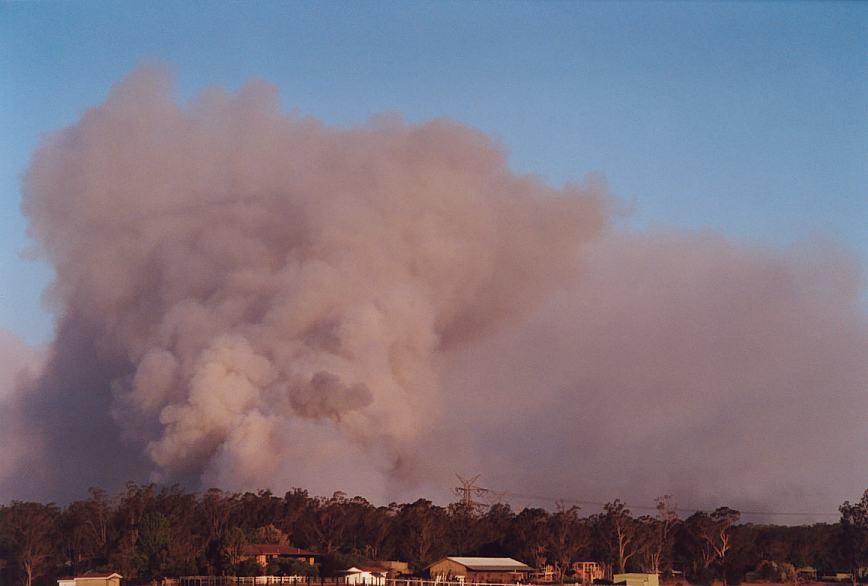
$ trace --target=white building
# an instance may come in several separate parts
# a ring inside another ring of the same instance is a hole
[[[355,567],[355,566],[341,572],[345,575],[345,584],[376,586],[385,586],[386,578],[388,571],[386,568],[378,567]]]

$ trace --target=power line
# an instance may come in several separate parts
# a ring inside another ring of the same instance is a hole
[[[502,497],[509,497],[534,501],[545,501],[555,503],[568,503],[583,506],[597,506],[601,508],[609,503],[560,497],[556,497],[504,491],[495,491],[485,488],[479,487],[480,490],[493,492]],[[765,511],[739,510],[742,516],[781,516],[804,517],[837,517],[841,514],[837,512],[781,511]],[[711,512],[711,510],[686,507],[674,507],[670,509],[681,513],[692,514],[702,512]],[[656,511],[657,507],[630,504],[624,503],[630,510]]]

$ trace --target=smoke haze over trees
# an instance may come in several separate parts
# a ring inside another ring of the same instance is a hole
[[[718,234],[663,230],[633,233],[617,227],[617,202],[599,179],[557,188],[509,170],[507,156],[492,138],[451,120],[409,124],[394,116],[377,117],[361,128],[337,129],[296,113],[283,114],[273,87],[254,81],[234,94],[211,88],[188,104],[177,103],[165,72],[141,68],[117,86],[105,102],[86,112],[78,123],[45,138],[23,180],[24,205],[37,253],[53,265],[58,275],[46,298],[57,318],[56,337],[37,376],[24,377],[0,397],[0,442],[15,447],[0,458],[0,497],[67,501],[94,484],[116,490],[128,478],[234,490],[304,486],[321,495],[349,486],[380,504],[418,494],[443,494],[455,471],[480,471],[495,488],[576,495],[622,494],[630,502],[673,492],[697,507],[724,501],[739,509],[773,502],[781,508],[831,510],[865,484],[863,449],[868,443],[868,331],[859,261],[831,243],[814,241],[783,251],[731,241]],[[167,526],[156,516],[147,521],[158,545]],[[413,559],[426,558],[433,540],[418,538]],[[562,535],[562,551],[578,537]]]
[[[512,556],[540,569],[550,564],[561,579],[571,574],[571,561],[597,560],[616,570],[659,571],[681,570],[692,583],[708,583],[714,578],[740,582],[747,572],[756,571],[762,579],[790,583],[792,567],[814,566],[821,575],[860,567],[868,555],[868,490],[858,503],[841,505],[841,523],[789,526],[739,524],[739,512],[726,507],[679,518],[669,497],[660,498],[656,514],[636,515],[618,499],[609,503],[598,513],[586,513],[575,507],[513,509],[503,502],[479,509],[460,502],[441,507],[426,499],[377,507],[365,499],[336,492],[332,497],[312,497],[305,490],[293,489],[281,497],[268,491],[233,493],[212,489],[198,495],[180,488],[130,484],[117,496],[92,488],[88,499],[74,501],[62,509],[52,504],[16,501],[0,507],[0,558],[8,562],[2,568],[5,583],[48,584],[58,575],[80,574],[89,569],[112,569],[133,583],[143,583],[154,577],[186,575],[310,575],[329,575],[370,560],[396,559],[410,562],[412,572],[421,572],[428,564],[447,555]],[[323,554],[315,568],[286,560],[263,569],[241,557],[248,543],[289,544]]]

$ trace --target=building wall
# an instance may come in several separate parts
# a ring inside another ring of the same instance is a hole
[[[486,572],[468,571],[466,581],[473,583],[488,583],[507,584],[516,583],[522,581],[526,578],[527,573],[507,572]]]
[[[616,574],[612,577],[614,582],[626,582],[627,586],[659,586],[659,579],[657,574],[633,573],[628,573],[624,574]]]
[[[464,576],[465,582],[470,583],[501,583],[508,584],[523,581],[527,576],[527,572],[497,571],[473,571],[458,563],[448,559],[444,559],[429,566],[429,573],[432,578],[439,578],[442,580],[448,580],[453,579],[458,576]]]
[[[466,576],[468,573],[467,569],[462,565],[448,559],[444,559],[429,566],[429,573],[432,578],[436,578],[439,577],[443,579],[456,576]]]
[[[347,575],[346,578],[346,584],[365,584],[371,586],[383,586],[385,583],[385,576],[379,575],[374,575],[369,572],[361,572]]]
[[[120,586],[120,578],[116,577],[112,578],[99,578],[75,577],[75,586]]]

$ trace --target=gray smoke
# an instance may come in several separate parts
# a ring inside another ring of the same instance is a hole
[[[463,396],[475,398],[465,413],[485,409],[484,429],[477,429],[485,450],[498,456],[498,463],[485,471],[490,483],[520,492],[600,501],[620,497],[648,507],[655,495],[674,494],[680,506],[706,508],[728,504],[748,510],[835,512],[840,503],[868,487],[864,456],[868,443],[868,327],[862,297],[864,289],[860,260],[822,242],[807,242],[787,253],[736,244],[712,233],[609,234],[587,249],[588,265],[581,282],[550,297],[526,324],[511,335],[493,337],[468,350],[453,347],[443,358],[446,390],[461,384]],[[812,517],[774,517],[774,522],[804,522]]]
[[[393,117],[376,118],[364,127],[339,131],[311,118],[282,114],[274,88],[254,82],[235,94],[207,90],[187,107],[177,104],[164,73],[143,68],[115,88],[106,102],[43,142],[24,180],[24,208],[41,253],[58,272],[49,294],[58,330],[41,377],[18,386],[16,408],[30,465],[0,467],[0,496],[77,498],[92,484],[114,488],[127,480],[182,481],[192,488],[217,485],[227,489],[302,486],[321,494],[340,489],[378,500],[445,491],[455,472],[481,472],[494,488],[590,500],[624,499],[646,503],[659,494],[674,494],[681,504],[829,508],[860,493],[868,483],[861,456],[868,445],[868,321],[864,312],[862,261],[828,244],[813,241],[784,252],[740,244],[713,233],[606,231],[609,198],[601,185],[550,187],[536,178],[511,173],[502,150],[485,135],[446,119],[413,126]]]
[[[483,134],[444,119],[412,127],[395,118],[377,118],[361,129],[335,130],[313,119],[282,115],[274,88],[255,82],[234,95],[211,89],[186,108],[173,101],[170,84],[160,71],[142,69],[118,86],[104,104],[86,113],[79,123],[50,137],[38,151],[24,180],[24,209],[41,252],[57,268],[51,296],[58,318],[58,334],[45,373],[32,389],[28,417],[45,439],[38,467],[12,477],[16,486],[69,496],[97,483],[116,484],[126,478],[250,487],[289,483],[319,491],[350,489],[383,499],[387,484],[408,486],[437,476],[439,465],[422,463],[424,452],[449,446],[450,435],[439,428],[450,406],[444,404],[433,355],[518,321],[576,268],[581,244],[597,236],[603,223],[606,197],[600,190],[572,186],[555,191],[536,179],[510,173],[503,152]]]

